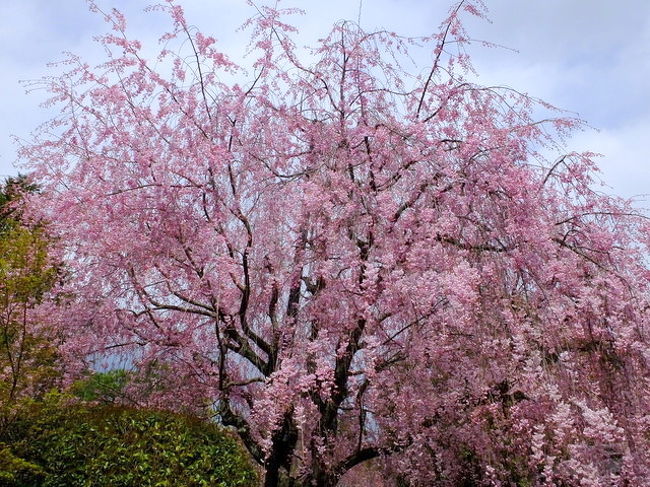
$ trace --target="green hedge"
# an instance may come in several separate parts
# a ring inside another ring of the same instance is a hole
[[[241,444],[230,434],[218,426],[187,417],[166,412],[132,409],[114,406],[91,407],[64,401],[58,399],[35,403],[24,410],[20,417],[2,434],[0,448],[0,486],[43,487],[204,487],[251,487],[258,484],[257,474]]]

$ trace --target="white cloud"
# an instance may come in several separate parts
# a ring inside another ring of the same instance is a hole
[[[602,172],[602,180],[606,184],[604,191],[626,197],[638,197],[643,200],[650,201],[650,164],[648,158],[647,142],[650,131],[650,118],[630,123],[613,129],[587,130],[576,135],[571,141],[570,145],[578,151],[587,150],[599,153],[603,155],[599,160],[599,166]]]

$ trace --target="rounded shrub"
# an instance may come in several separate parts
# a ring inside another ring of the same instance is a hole
[[[111,406],[92,407],[51,398],[45,402],[31,404],[0,438],[10,447],[12,455],[39,471],[30,484],[11,483],[9,474],[4,485],[28,485],[36,487],[180,487],[245,487],[258,485],[257,474],[246,451],[232,434],[217,425],[186,416],[168,412]]]

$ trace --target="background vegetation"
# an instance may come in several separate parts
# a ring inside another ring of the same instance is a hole
[[[22,413],[0,437],[3,446],[0,450],[0,485],[11,486],[65,487],[74,486],[101,487],[134,487],[197,486],[232,487],[257,485],[257,475],[245,451],[233,435],[216,425],[202,422],[190,417],[161,411],[134,409],[117,406],[91,406],[74,401],[68,397],[54,394],[48,396],[44,401],[34,402],[23,408]]]

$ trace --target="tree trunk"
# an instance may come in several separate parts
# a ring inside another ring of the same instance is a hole
[[[281,474],[282,470],[287,471],[287,477],[291,467],[293,452],[295,448],[298,437],[298,433],[292,419],[292,411],[290,410],[285,415],[282,426],[273,436],[272,443],[271,453],[266,461],[264,487],[280,487]]]

